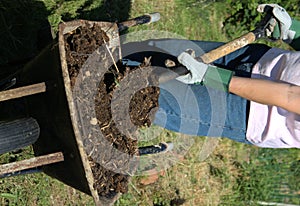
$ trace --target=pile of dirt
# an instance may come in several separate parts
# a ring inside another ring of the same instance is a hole
[[[117,68],[113,65],[104,76],[98,87],[98,96],[95,100],[96,117],[100,128],[103,135],[112,146],[118,150],[131,156],[138,155],[138,148],[137,140],[129,137],[131,135],[125,135],[120,132],[112,118],[111,104],[113,93],[117,87],[117,82],[119,82],[137,68],[130,68],[125,66],[119,61],[117,64]],[[98,26],[96,25],[92,26],[83,25],[72,32],[64,35],[65,40],[66,58],[72,87],[73,87],[77,76],[84,63],[90,55],[104,43],[109,41],[108,35]],[[128,183],[130,176],[113,172],[107,169],[93,159],[92,157],[89,157],[92,170],[95,182],[94,186],[100,196],[111,198],[118,193],[126,193],[128,189]],[[131,121],[136,126],[135,129],[142,126],[150,126],[151,122],[151,115],[149,115],[150,111],[158,106],[158,102],[159,88],[155,87],[147,87],[135,93],[130,102],[129,110]],[[150,63],[148,62],[141,65],[138,69],[149,67]],[[131,132],[134,133],[133,129]]]
[[[66,44],[65,46],[66,52],[66,59],[71,82],[71,87],[73,87],[75,83],[76,78],[79,72],[83,65],[90,55],[104,43],[109,41],[109,37],[107,36],[105,32],[96,26],[91,27],[88,25],[84,25],[86,26],[79,27],[75,30],[71,32],[64,35],[65,40]]]

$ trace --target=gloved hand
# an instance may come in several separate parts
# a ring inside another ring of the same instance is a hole
[[[202,82],[205,74],[207,70],[208,66],[209,65],[200,62],[195,59],[191,51],[190,52],[191,54],[188,53],[188,51],[184,52],[182,52],[177,58],[179,62],[180,63],[187,68],[190,72],[187,74],[183,76],[180,76],[176,78],[177,80],[182,82],[186,84],[198,84]]]
[[[199,84],[199,83],[212,88],[228,92],[228,89],[230,81],[233,75],[233,71],[227,70],[203,63],[196,60],[192,55],[187,52],[182,52],[178,57],[178,61],[190,71],[190,73],[176,78],[177,80],[182,82],[186,84]]]
[[[275,18],[271,23],[268,29],[267,34],[267,35],[271,36],[271,35],[276,38],[280,38],[281,39],[287,43],[291,43],[294,38],[295,38],[296,32],[291,27],[293,22],[290,16],[286,11],[285,9],[280,6],[276,4],[261,4],[257,7],[257,11],[262,13],[263,12],[264,12],[265,7],[268,6],[272,7],[272,12]],[[277,27],[278,24],[278,29]]]

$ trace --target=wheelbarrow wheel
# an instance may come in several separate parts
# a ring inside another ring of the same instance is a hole
[[[2,154],[8,152],[28,146],[32,144],[38,139],[40,131],[39,126],[37,122],[34,118],[21,118],[23,119],[18,119],[11,121],[4,121],[0,122],[0,154]]]

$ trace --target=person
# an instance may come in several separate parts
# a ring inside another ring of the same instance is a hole
[[[191,49],[197,56],[216,48],[223,44],[219,42],[192,41],[173,39],[162,39],[160,40],[149,40],[141,47],[145,48],[145,44],[152,47],[150,54],[155,56],[155,47],[177,56],[177,60],[189,70],[189,74],[184,75],[160,85],[159,107],[155,115],[153,123],[160,126],[173,131],[193,135],[215,137],[226,137],[232,140],[261,147],[276,148],[300,148],[300,52],[285,50],[277,48],[272,48],[264,44],[250,44],[219,59],[208,65],[197,61],[192,54],[184,50]],[[297,50],[300,50],[300,22],[292,19],[284,9],[276,4],[262,4],[258,6],[258,12],[263,12],[266,6],[272,7],[274,18],[267,30],[268,35],[277,36]],[[139,61],[144,54],[127,56],[130,60]],[[220,78],[213,78],[217,72]],[[153,62],[157,65],[164,64],[161,62]]]

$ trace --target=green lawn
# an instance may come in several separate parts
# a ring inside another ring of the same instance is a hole
[[[205,137],[187,137],[164,131],[154,142],[176,140],[176,138],[191,138],[193,144],[188,150],[183,159],[167,169],[165,174],[156,183],[146,186],[140,184],[141,177],[134,177],[129,186],[129,192],[125,194],[117,201],[115,205],[175,205],[181,203],[185,205],[256,205],[258,201],[287,203],[300,205],[300,170],[299,166],[300,154],[297,150],[281,150],[263,149],[237,143],[224,139],[219,140],[217,147],[205,161],[200,161],[199,152],[206,139]],[[229,0],[230,6],[222,1],[202,0],[155,0],[151,1],[141,0],[67,0],[3,0],[0,4],[0,36],[1,54],[0,65],[6,71],[1,71],[0,75],[10,73],[9,69],[13,69],[8,62],[30,58],[39,52],[39,46],[35,41],[37,34],[41,27],[46,31],[48,27],[47,19],[55,34],[59,22],[80,18],[101,21],[120,22],[146,13],[160,12],[161,20],[155,24],[138,26],[129,30],[129,32],[148,30],[166,31],[190,39],[217,41],[228,41],[246,32],[253,26],[254,22],[248,27],[242,25],[238,27],[238,18],[235,22],[226,20],[238,11],[238,6],[242,7],[246,4],[236,4]],[[40,173],[8,178],[0,179],[0,205],[93,205],[93,198],[75,190],[44,174]],[[0,156],[0,163],[5,163],[34,156],[31,148],[27,148],[21,153],[8,153]],[[251,1],[250,8],[254,7],[258,1]],[[253,14],[248,14],[247,19]],[[293,13],[298,14],[296,9]]]

